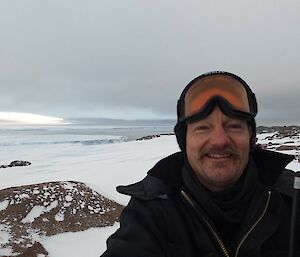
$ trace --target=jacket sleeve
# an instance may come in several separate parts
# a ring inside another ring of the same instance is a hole
[[[165,252],[167,241],[162,214],[161,216],[159,199],[147,201],[140,200],[132,197],[127,207],[124,208],[120,218],[120,228],[112,235],[107,239],[107,250],[100,256],[103,257],[165,257]]]

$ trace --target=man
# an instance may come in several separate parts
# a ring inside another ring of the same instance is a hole
[[[181,151],[159,161],[142,181],[132,185],[117,187],[118,192],[132,196],[120,219],[120,228],[107,240],[107,250],[101,257],[185,257],[241,256],[245,257],[261,256],[265,257],[288,256],[290,221],[291,216],[293,172],[285,170],[285,167],[294,157],[261,149],[255,145],[256,131],[255,116],[257,112],[257,105],[255,96],[244,80],[233,74],[225,72],[213,72],[201,75],[189,83],[183,91],[177,105],[177,123],[174,130]],[[300,242],[298,237],[296,243],[296,256],[300,256]],[[298,220],[295,234],[299,236],[300,225]]]

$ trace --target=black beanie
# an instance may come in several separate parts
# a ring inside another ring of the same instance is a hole
[[[178,144],[182,152],[186,152],[186,135],[187,125],[185,121],[180,121],[180,117],[184,103],[185,94],[192,85],[200,79],[212,75],[220,74],[221,75],[226,75],[232,77],[240,82],[244,86],[246,90],[249,103],[250,111],[256,115],[257,111],[257,104],[255,94],[251,90],[247,83],[242,79],[236,75],[228,72],[220,71],[214,71],[212,72],[206,73],[199,76],[194,79],[186,86],[182,92],[180,97],[177,102],[177,122],[174,128],[174,130]],[[255,149],[254,148],[256,141],[256,124],[255,119],[253,116],[248,122],[252,132],[250,142],[251,149]]]

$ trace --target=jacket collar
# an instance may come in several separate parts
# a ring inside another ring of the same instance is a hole
[[[256,147],[254,151],[252,153],[253,157],[258,169],[258,179],[264,184],[268,186],[271,186],[275,184],[279,177],[283,172],[288,163],[290,163],[295,157],[292,155],[282,154],[282,153],[266,150],[259,147]]]
[[[282,173],[287,164],[293,160],[294,156],[271,151],[263,149],[257,146],[250,154],[252,155],[256,165],[258,169],[258,179],[264,184],[268,186],[272,186],[276,182],[278,178]],[[173,186],[179,185],[181,182],[181,170],[184,165],[184,154],[181,152],[177,152],[159,161],[153,168],[148,171],[148,175],[161,179],[166,185]]]

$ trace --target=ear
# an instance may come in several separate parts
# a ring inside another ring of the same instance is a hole
[[[247,124],[250,137],[251,138],[253,134],[251,126],[249,122]]]
[[[177,123],[174,128],[174,131],[176,136],[177,142],[182,152],[185,152],[186,142],[186,128],[187,130],[186,124],[181,122],[177,122]]]
[[[252,151],[255,147],[257,142],[257,138],[254,132],[253,131],[252,127],[250,123],[248,123],[248,129],[250,137],[250,149],[252,149]]]

